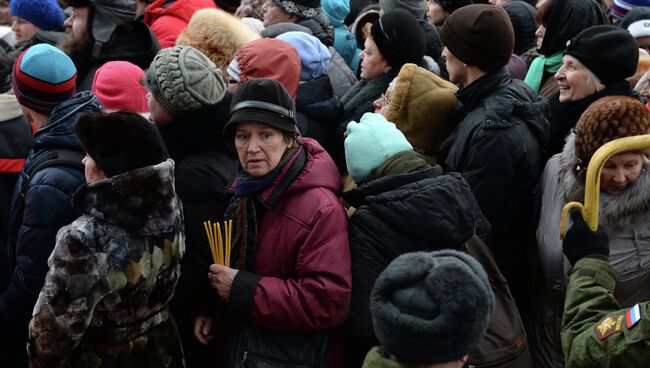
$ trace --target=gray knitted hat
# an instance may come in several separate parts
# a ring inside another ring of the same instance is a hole
[[[177,46],[172,48],[162,49],[155,57],[150,67],[154,74],[157,88],[150,88],[161,107],[172,116],[177,116],[184,112],[198,109],[202,107],[219,103],[226,93],[226,86],[219,70],[214,63],[198,50],[190,46]]]
[[[478,345],[487,328],[494,306],[494,298],[488,278],[481,265],[469,255],[452,250],[444,250],[433,252],[419,252],[405,254],[395,259],[381,274],[375,284],[371,297],[371,310],[375,332],[379,341],[388,351],[406,362],[417,364],[431,364],[449,362],[459,359],[467,354]]]

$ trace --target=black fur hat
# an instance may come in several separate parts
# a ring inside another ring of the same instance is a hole
[[[164,161],[169,157],[167,151],[157,127],[152,123],[137,114],[129,112],[116,112],[112,113],[93,113],[80,115],[75,124],[75,129],[84,149],[108,178],[139,168],[154,165]]]

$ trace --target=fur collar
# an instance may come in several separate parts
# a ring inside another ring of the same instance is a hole
[[[650,207],[650,163],[647,162],[637,182],[621,194],[617,196],[613,196],[601,191],[599,197],[599,222],[608,232],[619,231],[626,226],[634,215],[648,211]],[[560,166],[558,180],[563,201],[567,203],[573,201],[584,202],[585,184],[577,178],[573,170],[576,162],[575,153],[575,136],[571,133],[567,138],[563,151],[559,155],[559,162]]]

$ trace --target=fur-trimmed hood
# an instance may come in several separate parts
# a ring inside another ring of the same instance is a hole
[[[647,161],[638,180],[624,192],[617,196],[612,196],[600,190],[599,217],[599,223],[610,232],[624,228],[635,214],[644,213],[650,209],[650,162]],[[575,136],[571,133],[567,138],[563,151],[559,155],[560,171],[558,177],[559,192],[562,196],[563,201],[567,203],[573,201],[584,202],[585,183],[577,178],[573,170],[576,164],[575,147]]]

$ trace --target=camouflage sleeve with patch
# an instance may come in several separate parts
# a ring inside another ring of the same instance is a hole
[[[576,263],[572,272],[566,295],[561,338],[567,368],[600,367],[636,367],[645,366],[650,360],[650,306],[646,301],[631,308],[622,309],[613,295],[618,273],[605,260],[594,258],[584,258]]]
[[[79,342],[83,336],[93,315],[94,308],[100,300],[114,289],[115,285],[111,285],[109,267],[105,259],[105,254],[93,251],[94,245],[92,221],[82,217],[71,224],[61,229],[58,234],[55,248],[48,261],[49,270],[44,284],[34,309],[32,319],[29,326],[28,353],[31,367],[55,367],[62,363]]]

